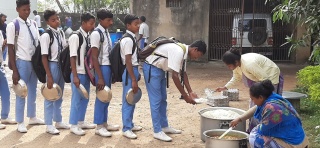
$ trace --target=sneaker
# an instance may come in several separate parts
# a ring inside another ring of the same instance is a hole
[[[46,129],[46,132],[50,134],[55,135],[60,133],[60,131],[56,129],[53,125],[48,125]]]
[[[103,127],[99,129],[96,129],[95,134],[99,135],[103,137],[111,137],[112,136],[112,132],[111,134],[105,127]]]
[[[62,122],[56,122],[55,125],[56,128],[59,129],[70,129],[70,125]]]
[[[82,130],[79,126],[75,125],[73,125],[72,127],[71,125],[70,132],[75,134],[76,135],[81,136],[85,135],[85,131]]]
[[[119,125],[113,125],[105,123],[104,126],[108,131],[117,131],[121,128],[120,127]]]
[[[167,142],[173,141],[172,140],[172,138],[168,136],[162,131],[161,132],[155,133],[153,134],[154,138]]]
[[[18,126],[17,131],[21,133],[27,133],[27,129],[23,122],[22,123],[18,123]]]
[[[2,124],[0,124],[0,129],[5,129],[6,127],[6,125]]]
[[[131,130],[126,130],[128,131],[123,132],[123,136],[124,136],[130,139],[136,139],[137,137],[138,136],[134,134]]]
[[[17,123],[14,119],[10,118],[5,118],[7,119],[1,119],[1,123],[4,124],[16,124]]]
[[[166,128],[162,128],[162,130],[164,133],[175,134],[180,134],[183,132],[180,130],[178,130],[171,127],[164,127]]]
[[[35,117],[34,118],[30,118],[29,123],[29,125],[44,125],[45,124],[43,120],[39,118]]]
[[[140,126],[135,126],[130,130],[134,131],[138,131],[142,130],[142,127]]]
[[[87,123],[83,121],[79,121],[78,124],[81,129],[92,129],[96,128],[96,125],[94,124]]]

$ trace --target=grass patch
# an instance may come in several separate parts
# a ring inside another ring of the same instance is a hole
[[[319,126],[320,126],[320,102],[310,101],[312,100],[306,99],[301,99],[300,106],[301,104],[300,114],[302,121],[304,129],[309,139],[309,144],[310,142],[309,148],[320,148],[320,128],[317,129],[314,127]]]

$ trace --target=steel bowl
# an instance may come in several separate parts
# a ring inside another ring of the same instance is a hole
[[[28,89],[26,84],[21,78],[18,82],[18,84],[16,85],[13,84],[12,87],[17,96],[21,97],[22,98],[26,98],[26,97],[28,93]]]
[[[138,88],[138,92],[134,94],[133,91],[133,90],[134,89],[130,88],[127,93],[126,98],[127,102],[132,105],[135,105],[140,100],[142,96],[142,92],[140,88]]]
[[[62,96],[62,90],[59,85],[58,86],[55,82],[50,90],[49,88],[48,90],[47,83],[44,83],[41,88],[41,93],[46,100],[51,101],[55,101],[61,98]]]
[[[79,88],[77,88],[78,91],[83,98],[88,99],[89,99],[89,95],[87,91],[83,85],[81,84],[80,83]]]
[[[96,94],[97,98],[102,102],[107,103],[111,101],[112,97],[112,93],[111,89],[107,86],[105,86],[104,89],[99,91],[97,89]]]

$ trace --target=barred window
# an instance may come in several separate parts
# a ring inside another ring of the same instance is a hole
[[[181,0],[166,0],[166,7],[181,7]]]

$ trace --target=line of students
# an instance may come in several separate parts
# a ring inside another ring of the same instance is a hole
[[[96,89],[101,90],[106,86],[111,87],[111,71],[109,57],[109,53],[111,49],[111,41],[108,29],[113,23],[113,15],[111,11],[104,8],[98,9],[97,16],[99,23],[95,30],[95,16],[89,13],[85,13],[81,15],[81,26],[78,31],[82,36],[84,42],[79,46],[79,35],[73,34],[69,37],[70,60],[72,72],[71,79],[72,96],[71,101],[69,125],[62,122],[61,107],[63,98],[53,101],[49,101],[45,99],[44,104],[45,121],[36,117],[36,97],[37,77],[31,65],[31,58],[40,39],[42,55],[42,61],[47,74],[47,87],[52,89],[53,83],[58,84],[63,91],[65,83],[58,65],[59,56],[62,51],[67,45],[64,35],[58,28],[60,21],[57,13],[53,10],[45,10],[44,17],[46,22],[54,36],[54,41],[51,47],[51,57],[48,56],[50,40],[49,34],[45,33],[40,37],[37,30],[37,26],[33,24],[32,20],[27,19],[30,13],[30,0],[17,0],[17,10],[19,14],[20,32],[17,37],[15,33],[15,27],[13,23],[9,23],[7,29],[10,65],[13,71],[12,79],[14,84],[17,84],[20,79],[24,80],[28,86],[27,115],[30,119],[29,124],[47,124],[46,132],[53,134],[59,134],[59,128],[68,129],[73,133],[77,135],[85,135],[84,129],[91,129],[96,128],[96,134],[105,137],[109,137],[113,134],[108,131],[119,130],[120,125],[113,125],[108,123],[108,109],[109,103],[105,103],[96,98],[94,112],[94,124],[85,122],[86,111],[89,100],[84,98],[77,90],[81,83],[89,93],[90,87],[90,81],[84,66],[84,58],[89,48],[92,48],[92,57],[96,74],[95,80],[97,85]],[[194,99],[198,97],[191,89],[186,72],[181,70],[188,56],[195,60],[205,54],[206,50],[206,44],[199,40],[188,46],[184,44],[184,49],[173,43],[160,46],[155,51],[160,57],[153,55],[149,56],[143,66],[147,89],[149,95],[154,131],[154,138],[166,141],[171,141],[172,139],[164,133],[180,134],[182,130],[177,130],[169,126],[166,113],[167,109],[167,97],[166,90],[165,71],[171,71],[173,80],[175,84],[187,103],[195,104]],[[139,131],[143,128],[133,124],[133,114],[136,106],[128,103],[125,97],[128,90],[132,88],[135,94],[138,90],[138,82],[141,76],[138,71],[138,65],[137,48],[132,54],[132,49],[136,43],[129,37],[125,37],[120,40],[121,56],[122,60],[126,68],[122,76],[123,80],[122,113],[123,126],[122,131],[124,136],[131,139],[136,139],[137,135],[132,131]],[[24,113],[25,99],[17,96],[16,103],[16,120],[18,124],[17,130],[22,133],[27,132],[24,122]],[[139,30],[139,18],[129,13],[125,18],[125,24],[127,29],[126,33],[134,37]],[[179,79],[179,72],[184,73],[184,80],[188,93],[186,93]],[[98,29],[102,32],[105,40],[101,44]],[[52,121],[56,122],[54,127]],[[77,52],[80,48],[80,54]],[[14,51],[14,46],[17,47]]]

